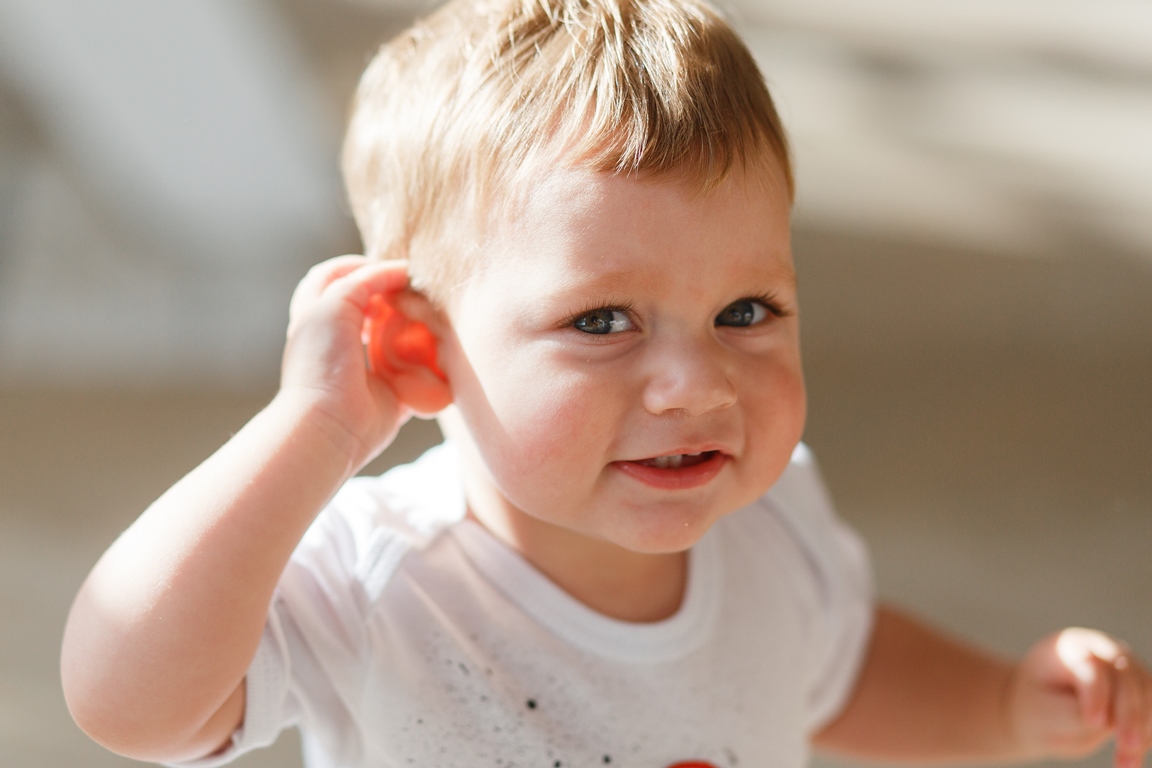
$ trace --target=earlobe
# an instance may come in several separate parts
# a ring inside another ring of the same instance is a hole
[[[401,401],[419,414],[431,414],[443,409],[453,400],[446,376],[437,364],[437,339],[426,324],[407,317],[396,308],[395,298],[378,294],[371,297],[366,309],[362,337],[369,367],[373,373],[386,381]]]

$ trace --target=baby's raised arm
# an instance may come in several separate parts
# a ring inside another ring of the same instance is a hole
[[[273,590],[289,557],[314,517],[342,483],[391,442],[409,411],[404,401],[429,412],[447,403],[447,386],[429,370],[398,370],[386,381],[366,371],[360,333],[372,295],[397,295],[407,284],[404,263],[369,263],[361,257],[340,257],[317,266],[302,280],[293,297],[280,389],[272,402],[211,457],[163,494],[104,554],[79,591],[65,627],[61,667],[64,691],[72,716],[89,735],[113,751],[139,759],[172,761],[199,757],[220,749],[243,718],[245,673],[259,643]]]

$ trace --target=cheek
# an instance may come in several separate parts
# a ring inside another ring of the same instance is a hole
[[[514,487],[540,483],[537,478],[545,478],[547,483],[563,483],[559,478],[580,476],[587,470],[597,469],[612,433],[604,429],[610,409],[596,394],[603,389],[586,377],[566,371],[545,356],[505,348],[498,350],[477,350],[470,355],[472,379],[457,389],[457,403],[490,473],[511,497],[517,496]],[[562,476],[555,471],[563,468]]]
[[[806,392],[803,377],[798,360],[773,366],[759,373],[753,380],[757,382],[757,387],[746,394],[751,403],[749,416],[755,425],[755,431],[759,433],[759,441],[771,446],[778,453],[785,454],[782,466],[786,463],[792,449],[802,436],[806,418]]]
[[[781,387],[782,393],[782,409],[786,409],[792,428],[793,442],[798,442],[803,432],[805,426],[807,405],[806,389],[801,369],[798,362],[795,368],[782,377]]]

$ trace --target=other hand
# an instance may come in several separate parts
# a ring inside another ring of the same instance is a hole
[[[1039,757],[1077,758],[1094,751],[1110,737],[1115,737],[1115,768],[1138,768],[1152,743],[1152,677],[1125,644],[1101,632],[1080,628],[1068,628],[1038,642],[1015,668],[1010,686],[1008,705],[1017,737],[1028,754]]]

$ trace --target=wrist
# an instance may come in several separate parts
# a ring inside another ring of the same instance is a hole
[[[264,410],[264,417],[288,427],[292,442],[304,442],[323,455],[324,463],[340,475],[341,482],[351,477],[371,458],[369,445],[345,420],[340,418],[322,394],[283,387]]]
[[[1052,691],[1042,682],[1036,679],[1027,658],[1010,665],[1004,682],[1002,701],[1003,721],[1005,725],[1008,746],[1004,756],[1017,762],[1067,758],[1073,755],[1061,751],[1053,740],[1053,722],[1054,712],[1051,699]]]
[[[1021,721],[1019,709],[1020,663],[1016,662],[1006,666],[999,683],[999,707],[1001,728],[999,734],[1002,745],[1001,753],[1009,759],[1023,761],[1037,759],[1044,756],[1041,751],[1036,750],[1026,737],[1026,729]]]

